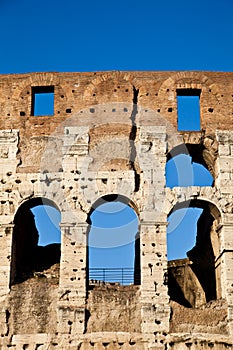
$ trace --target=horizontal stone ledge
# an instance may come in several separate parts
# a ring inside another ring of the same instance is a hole
[[[33,342],[34,343],[44,343],[48,342],[51,336],[50,336],[46,333],[39,333],[35,334],[21,334],[13,335],[12,340],[12,345],[19,344],[24,344],[28,343],[29,344]]]

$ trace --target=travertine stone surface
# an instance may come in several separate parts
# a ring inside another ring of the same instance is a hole
[[[33,350],[52,349],[95,350],[158,350],[207,349],[220,350],[233,348],[233,73],[203,72],[125,72],[57,73],[48,72],[13,75],[0,75],[0,342],[0,349]],[[140,273],[139,283],[130,286],[95,284],[91,287],[88,281],[88,235],[90,228],[90,213],[99,205],[101,198],[115,198],[134,208],[139,220],[139,230],[135,246],[135,265]],[[197,237],[195,246],[189,251],[187,260],[168,262],[166,233],[168,216],[175,210],[189,207],[203,208],[203,213],[197,223]],[[187,154],[210,171],[214,179],[213,186],[166,187],[166,162],[179,154]],[[38,234],[30,208],[39,204],[49,204],[61,212],[61,244],[38,248]],[[200,90],[200,131],[178,131],[177,92],[180,88],[187,91]],[[32,116],[34,86],[41,88],[54,86],[54,116]]]

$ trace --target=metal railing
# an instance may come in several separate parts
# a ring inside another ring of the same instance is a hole
[[[91,284],[95,283],[99,281],[106,283],[118,283],[122,285],[138,284],[139,279],[135,273],[135,272],[134,268],[89,268],[89,284]]]

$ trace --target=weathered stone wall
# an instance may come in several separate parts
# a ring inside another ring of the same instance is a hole
[[[114,332],[127,332],[134,333],[132,332],[140,333],[141,329],[141,323],[140,308],[137,301],[140,300],[139,287],[134,285],[126,286],[111,285],[105,284],[107,285],[96,286],[88,292],[88,300],[87,311],[90,316],[87,321],[87,332],[89,333],[105,331]]]
[[[111,72],[107,73],[37,73],[18,75],[1,75],[0,94],[0,113],[2,117],[0,123],[1,129],[15,129],[20,130],[19,152],[18,156],[21,160],[20,168],[24,166],[29,167],[28,172],[37,166],[36,159],[33,155],[39,155],[42,150],[47,138],[61,123],[72,115],[92,106],[113,102],[127,104],[135,100],[135,90],[137,94],[137,103],[146,110],[150,109],[156,112],[157,118],[166,119],[176,130],[177,121],[176,89],[201,89],[201,135],[207,135],[210,143],[216,129],[223,130],[232,130],[233,121],[232,92],[232,73],[196,72]],[[54,117],[43,116],[39,118],[31,117],[32,91],[33,86],[54,86],[55,101],[54,112]],[[88,125],[91,130],[91,125],[101,124],[101,120],[95,121],[93,110],[89,115],[81,113],[76,121],[80,125]],[[111,123],[115,112],[108,110],[108,119]],[[199,133],[195,134],[198,143]],[[29,151],[27,146],[29,142],[31,146]],[[41,137],[38,144],[37,137]]]
[[[9,334],[24,334],[51,333],[55,333],[57,328],[57,319],[56,312],[58,291],[59,273],[59,265],[54,265],[53,268],[42,273],[37,272],[34,277],[32,277],[23,282],[12,285],[11,292],[9,296],[7,309],[8,311],[8,317]]]
[[[0,76],[0,307],[0,349],[108,349],[152,349],[224,349],[233,347],[233,133],[233,73],[193,72],[101,72],[97,73],[38,73]],[[138,247],[141,269],[141,286],[103,286],[88,290],[88,257],[87,253],[88,217],[93,207],[103,196],[118,195],[120,199],[134,208],[139,218],[140,243]],[[198,227],[197,241],[190,254],[188,265],[174,262],[168,270],[166,234],[167,217],[172,211],[189,206],[202,208],[204,213],[203,219]],[[180,153],[190,154],[195,162],[201,163],[212,173],[214,180],[213,186],[201,187],[197,186],[166,188],[165,169],[166,161]],[[49,247],[42,251],[37,246],[37,236],[32,219],[24,211],[41,202],[54,206],[61,211],[61,253],[60,262],[49,257],[60,254],[58,247]],[[177,128],[177,93],[179,89],[200,89],[200,130],[179,132]],[[54,116],[32,116],[33,87],[54,87]],[[176,304],[173,300],[171,277],[172,275],[192,308]],[[43,256],[43,263],[37,264]]]

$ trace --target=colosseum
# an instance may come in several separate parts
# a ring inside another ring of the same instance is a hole
[[[0,349],[33,350],[51,349],[92,350],[224,350],[233,348],[233,73],[213,72],[124,72],[114,71],[83,73],[37,73],[0,75],[0,241]],[[107,282],[90,277],[88,238],[91,224],[90,215],[102,201],[112,202],[116,199],[135,210],[139,224],[134,244],[135,254],[132,283]],[[183,208],[201,208],[202,213],[197,223],[195,244],[184,259],[167,260],[167,236],[168,216]],[[202,165],[213,177],[212,184],[205,186],[197,184],[166,186],[166,162],[182,154],[189,155],[194,163]],[[47,205],[57,209],[61,216],[60,229],[61,243],[40,246],[32,208],[39,205]],[[179,97],[193,97],[198,101],[199,115],[195,126],[183,118],[178,107]],[[38,96],[53,97],[43,112],[38,112]]]

